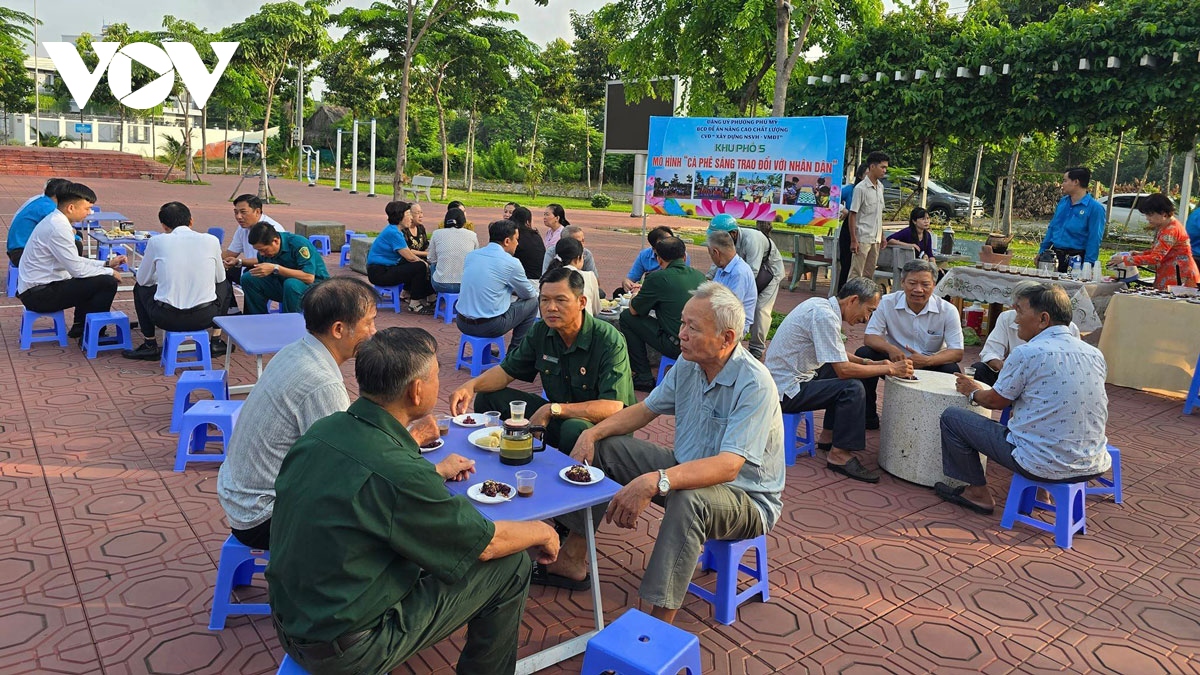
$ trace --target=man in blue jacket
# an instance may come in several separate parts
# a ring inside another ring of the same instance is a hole
[[[1040,247],[1039,254],[1052,248],[1057,258],[1059,273],[1068,272],[1071,257],[1079,255],[1085,263],[1097,264],[1100,245],[1107,220],[1105,207],[1093,198],[1087,190],[1091,175],[1089,169],[1081,167],[1067,169],[1060,187],[1064,196],[1060,199]]]
[[[56,210],[57,206],[57,192],[61,187],[71,182],[61,178],[51,178],[46,182],[43,194],[30,199],[14,214],[7,237],[6,252],[12,264],[19,267],[21,257],[27,242],[35,226],[44,218]]]

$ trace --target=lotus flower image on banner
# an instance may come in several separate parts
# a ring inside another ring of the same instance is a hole
[[[847,127],[847,117],[759,118],[718,118],[652,117],[650,123],[646,190],[646,205],[661,215],[711,217],[724,213],[743,220],[764,220],[798,226],[832,224],[843,210],[841,195]]]

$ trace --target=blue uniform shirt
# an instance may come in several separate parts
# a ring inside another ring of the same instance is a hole
[[[6,250],[10,251],[16,249],[24,248],[34,228],[43,219],[57,208],[56,202],[49,197],[43,195],[28,203],[14,215],[8,233]]]
[[[1069,196],[1062,197],[1058,203],[1055,213],[1049,224],[1039,250],[1039,255],[1053,245],[1056,249],[1076,249],[1084,251],[1083,262],[1096,263],[1106,223],[1106,209],[1089,194],[1085,194],[1078,204],[1072,204]]]
[[[367,261],[367,265],[380,265],[393,266],[399,264],[401,259],[396,250],[408,248],[407,242],[397,226],[388,224],[373,242],[369,250]]]
[[[514,294],[520,299],[537,297],[538,290],[526,277],[524,268],[519,260],[507,252],[497,243],[492,242],[486,246],[468,253],[465,259],[457,310],[459,314],[472,319],[484,319],[499,316],[508,311]]]
[[[644,275],[651,272],[657,271],[659,267],[654,249],[650,246],[641,251],[635,259],[634,263],[627,275],[628,279],[635,282],[640,282]]]
[[[1186,231],[1189,236],[1193,258],[1200,264],[1200,207],[1196,207],[1191,212],[1186,222]]]

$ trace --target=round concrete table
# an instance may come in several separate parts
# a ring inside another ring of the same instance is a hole
[[[918,379],[912,382],[887,376],[881,420],[880,448],[878,458],[880,467],[895,477],[920,485],[931,487],[939,481],[956,485],[960,483],[944,477],[939,419],[942,412],[949,407],[965,408],[990,419],[990,410],[982,407],[970,406],[966,397],[955,390],[955,375],[932,371],[918,370],[914,372]]]

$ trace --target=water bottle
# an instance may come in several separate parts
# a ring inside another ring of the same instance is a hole
[[[1082,260],[1080,255],[1070,256],[1070,274],[1071,278],[1076,279],[1080,278],[1082,266]]]

